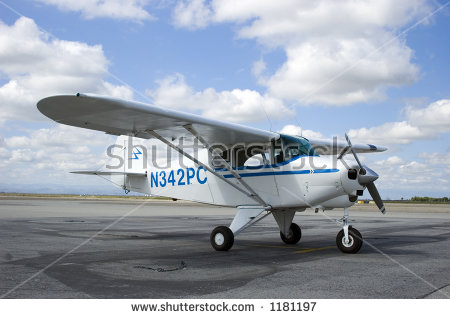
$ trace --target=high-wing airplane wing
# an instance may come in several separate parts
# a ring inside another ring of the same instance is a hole
[[[59,123],[100,131],[115,135],[126,135],[131,134],[136,137],[149,139],[154,137],[148,131],[158,131],[158,134],[169,140],[184,137],[193,137],[185,130],[184,125],[191,125],[207,143],[214,144],[233,145],[239,143],[266,143],[279,137],[279,134],[272,132],[249,127],[205,118],[192,114],[162,108],[146,104],[93,95],[78,94],[73,96],[54,96],[42,99],[37,105],[40,112]]]
[[[149,139],[155,137],[148,131],[158,131],[159,135],[169,140],[180,138],[192,138],[192,135],[188,133],[184,126],[191,125],[200,136],[209,144],[220,144],[229,146],[237,144],[260,143],[266,143],[278,138],[279,134],[274,132],[253,128],[246,126],[209,119],[196,115],[179,111],[165,109],[142,103],[88,94],[79,94],[75,95],[55,96],[42,99],[37,106],[43,114],[59,123],[100,131],[114,135],[132,135],[136,137]],[[343,155],[351,151],[346,141],[318,140],[308,140],[319,155],[339,154]],[[358,153],[382,152],[387,148],[368,144],[353,144],[353,150]]]

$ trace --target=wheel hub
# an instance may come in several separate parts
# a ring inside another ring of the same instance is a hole
[[[214,240],[217,245],[223,245],[225,240],[224,237],[224,235],[220,233],[218,233],[214,236]]]
[[[348,242],[346,241],[345,236],[342,238],[342,242],[343,246],[347,247],[348,248],[353,246],[354,239],[353,238],[349,233],[348,238]]]
[[[293,237],[293,233],[292,229],[289,229],[289,231],[286,237],[286,238],[291,239]]]

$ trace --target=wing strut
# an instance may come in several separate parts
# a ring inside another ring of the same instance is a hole
[[[177,146],[167,140],[156,132],[152,130],[146,130],[146,132],[162,142],[172,148],[198,165],[202,166],[204,168],[212,174],[216,176],[233,187],[247,196],[265,206],[269,206],[263,201],[258,200],[259,196],[255,195],[244,190],[240,186],[236,185],[212,169],[207,165],[201,162],[197,159]]]
[[[206,140],[190,125],[185,125],[184,128],[200,141],[208,150],[213,156],[217,157],[221,160],[228,170],[236,179],[240,183],[246,188],[249,193],[250,191],[250,196],[265,207],[269,207],[269,205],[250,187],[242,178],[232,167],[218,152],[208,144]],[[225,180],[222,176],[220,177]]]

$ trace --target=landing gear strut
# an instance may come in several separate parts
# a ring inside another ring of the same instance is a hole
[[[361,249],[363,242],[362,236],[360,232],[356,229],[349,225],[349,219],[348,208],[344,208],[344,217],[340,220],[343,224],[343,228],[337,235],[336,239],[336,243],[339,249],[344,253],[348,253],[355,254]]]
[[[220,251],[227,251],[231,249],[234,243],[234,237],[242,231],[257,222],[269,215],[271,213],[266,211],[269,207],[251,206],[239,206],[238,211],[235,216],[230,226],[230,227],[223,226],[219,226],[215,228],[212,232],[210,236],[210,240],[211,244],[215,250]]]

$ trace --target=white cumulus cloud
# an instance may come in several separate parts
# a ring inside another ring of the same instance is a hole
[[[407,85],[417,80],[419,71],[418,67],[412,63],[413,51],[407,46],[404,38],[395,35],[425,16],[433,9],[428,0],[408,0],[390,1],[386,0],[344,1],[322,0],[318,1],[298,0],[265,1],[215,0],[211,1],[193,0],[182,2],[175,7],[173,20],[176,26],[190,29],[203,28],[211,24],[224,23],[233,23],[238,26],[237,33],[240,38],[255,39],[268,48],[282,47],[286,54],[286,62],[271,74],[261,75],[261,63],[256,62],[254,74],[258,77],[259,83],[267,87],[268,93],[277,98],[295,101],[301,104],[346,105],[373,100],[383,99],[387,87]]]
[[[284,134],[302,136],[309,139],[325,139],[325,138],[322,133],[311,130],[305,130],[300,127],[301,126],[291,125],[285,125],[280,132],[280,133]]]
[[[443,99],[430,104],[427,108],[418,108],[408,107],[406,110],[406,114],[408,119],[411,124],[421,128],[426,131],[437,133],[446,132],[450,131],[450,99]]]
[[[147,10],[143,9],[148,2],[147,0],[79,0],[75,1],[71,0],[33,0],[44,4],[56,6],[60,11],[67,11],[80,12],[85,19],[104,18],[110,18],[120,20],[128,20],[140,22],[144,20],[155,19]]]
[[[206,27],[211,21],[212,17],[212,12],[210,8],[206,6],[203,0],[192,0],[190,1],[182,1],[178,2],[174,9],[174,22],[175,26],[180,27],[186,27],[190,29],[194,29]]]
[[[75,177],[68,173],[74,170],[86,170],[102,168],[106,162],[105,150],[108,145],[114,143],[114,138],[98,132],[57,124],[53,127],[31,130],[27,134],[16,135],[2,139],[3,143],[0,147],[2,161],[0,161],[0,172],[3,177],[3,181],[12,181],[18,184],[28,184],[43,181],[47,184],[60,184],[62,180],[66,181],[71,180],[75,183],[83,181],[85,183],[96,183],[95,179],[82,178],[78,175]]]
[[[432,193],[438,191],[448,191],[450,183],[448,176],[450,172],[449,166],[450,158],[450,153],[437,153],[425,154],[419,155],[419,159],[415,160],[410,160],[404,159],[398,156],[393,156],[381,161],[367,164],[382,176],[375,182],[380,189],[391,190],[398,192],[402,190],[406,193],[419,190],[415,195],[420,195],[424,193]]]
[[[0,89],[0,124],[6,120],[34,120],[43,118],[36,108],[37,101],[46,96],[58,94],[74,94],[78,92],[88,92],[111,95],[130,99],[133,95],[131,90],[127,87],[113,84],[102,79],[108,75],[108,62],[100,45],[91,46],[85,43],[55,39],[48,34],[40,30],[32,19],[21,17],[13,25],[9,26],[0,21],[0,73],[7,81]]]
[[[443,99],[432,103],[424,108],[418,108],[406,107],[406,120],[398,122],[389,122],[381,125],[368,128],[353,129],[349,131],[348,135],[356,141],[361,141],[367,143],[375,143],[391,145],[394,144],[407,144],[417,140],[432,139],[437,137],[441,134],[450,133],[450,99]]]
[[[173,76],[169,76],[159,81],[159,87],[154,90],[148,90],[147,93],[154,99],[154,103],[159,106],[182,110],[193,111],[199,111],[203,116],[216,119],[234,122],[252,122],[265,121],[267,117],[277,119],[294,115],[293,111],[286,107],[281,100],[265,95],[253,90],[243,89],[234,89],[230,91],[217,91],[212,88],[208,88],[202,91],[196,91],[185,82],[184,76],[179,73]]]

